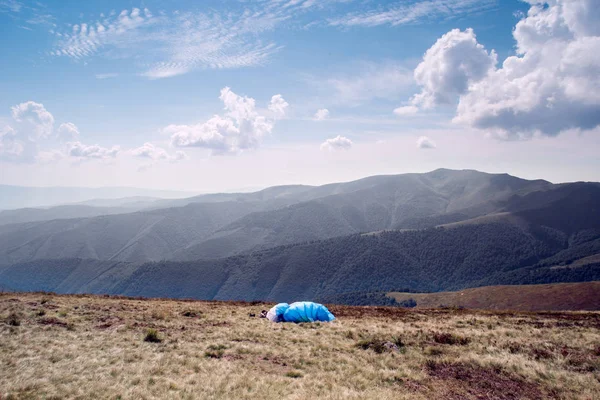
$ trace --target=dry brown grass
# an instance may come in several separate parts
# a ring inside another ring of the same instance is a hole
[[[600,282],[565,283],[533,285],[491,286],[462,290],[455,292],[419,293],[390,293],[398,302],[413,298],[417,303],[417,308],[434,308],[442,305],[450,307],[463,307],[473,309],[490,309],[503,310],[508,309],[526,311],[559,310],[600,310]]]
[[[228,399],[347,399],[524,399],[600,399],[600,313],[543,313],[483,312],[459,310],[406,310],[381,307],[330,307],[339,320],[328,324],[276,324],[248,315],[268,307],[262,304],[123,299],[88,296],[59,296],[36,294],[0,294],[0,399],[42,398],[115,399],[119,398]],[[160,342],[143,340],[154,329]]]

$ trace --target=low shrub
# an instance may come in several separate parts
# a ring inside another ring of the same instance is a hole
[[[189,309],[188,310],[184,310],[181,314],[182,316],[190,318],[194,318],[202,316],[202,312]]]
[[[154,343],[158,343],[162,342],[162,340],[159,336],[157,330],[151,328],[146,331],[146,334],[144,340],[146,342]]]
[[[404,343],[402,341],[400,337],[393,336],[390,340],[383,338],[374,336],[369,338],[363,339],[357,342],[355,346],[364,350],[372,350],[379,354],[386,352],[391,352],[398,351],[400,347],[404,347]]]
[[[443,355],[443,350],[437,347],[431,346],[429,347],[428,347],[424,350],[424,354],[428,356],[434,356],[434,357]]]
[[[449,333],[434,333],[433,338],[434,342],[441,344],[454,345],[465,345],[469,344],[471,340],[469,338]]]
[[[11,326],[20,326],[21,322],[20,320],[20,316],[16,313],[12,311],[6,319],[7,324]]]
[[[223,357],[224,353],[224,351],[227,347],[224,345],[219,344],[221,345],[212,345],[208,346],[208,347],[204,354],[206,358],[218,358],[216,359]]]

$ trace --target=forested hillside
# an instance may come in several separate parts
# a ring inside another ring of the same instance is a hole
[[[214,260],[183,262],[167,261],[141,264],[131,263],[93,262],[86,260],[46,260],[14,265],[0,270],[0,281],[13,290],[49,290],[63,293],[70,292],[108,293],[137,296],[251,300],[260,299],[284,301],[312,298],[326,298],[341,293],[394,291],[408,289],[421,292],[439,291],[486,285],[600,280],[600,263],[569,266],[546,266],[570,244],[556,232],[546,229],[528,232],[514,226],[503,224],[486,224],[403,232],[395,231],[366,235],[354,235],[309,243],[274,248],[249,254]],[[600,237],[578,244],[578,254],[582,257],[593,255]]]
[[[503,174],[496,175],[467,170],[455,171],[443,169],[424,174],[409,174],[371,177],[352,182],[331,184],[317,187],[303,186],[285,186],[269,188],[255,193],[205,195],[187,199],[153,202],[152,210],[87,218],[61,219],[0,226],[0,265],[42,259],[84,258],[138,262],[168,259],[187,260],[219,258],[277,246],[380,230],[432,227],[444,223],[461,221],[503,210],[509,202],[535,192],[552,190],[555,186],[545,181],[529,181]],[[25,213],[32,219],[35,213]]]
[[[0,226],[0,285],[13,290],[41,290],[210,299],[281,300],[331,297],[351,293],[368,293],[405,290],[430,292],[496,284],[521,284],[588,281],[600,279],[600,185],[593,183],[553,184],[543,181],[527,181],[504,174],[494,175],[471,171],[436,170],[430,173],[372,177],[357,181],[316,187],[304,186],[282,186],[247,194],[216,194],[187,199],[188,205],[89,218],[65,219]]]

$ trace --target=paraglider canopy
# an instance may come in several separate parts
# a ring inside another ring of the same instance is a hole
[[[286,303],[279,303],[268,311],[266,318],[273,322],[293,322],[297,323],[302,322],[318,322],[316,321],[329,322],[335,320],[334,316],[324,305],[312,302],[304,301],[300,302],[295,302],[290,305]]]

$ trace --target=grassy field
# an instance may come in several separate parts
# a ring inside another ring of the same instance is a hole
[[[416,301],[418,308],[433,308],[442,306],[455,307],[462,307],[474,309],[484,309],[532,311],[565,310],[600,310],[600,282],[583,282],[581,283],[568,283],[533,285],[491,286],[470,289],[454,292],[420,293],[389,293],[398,301],[404,301],[412,298]]]
[[[600,314],[587,312],[563,313],[487,312],[451,309],[435,310],[335,306],[329,307],[339,319],[329,324],[275,324],[253,316],[269,305],[262,304],[123,299],[103,297],[0,293],[0,399],[38,398],[121,399],[169,398],[176,399],[409,399],[600,399]]]

